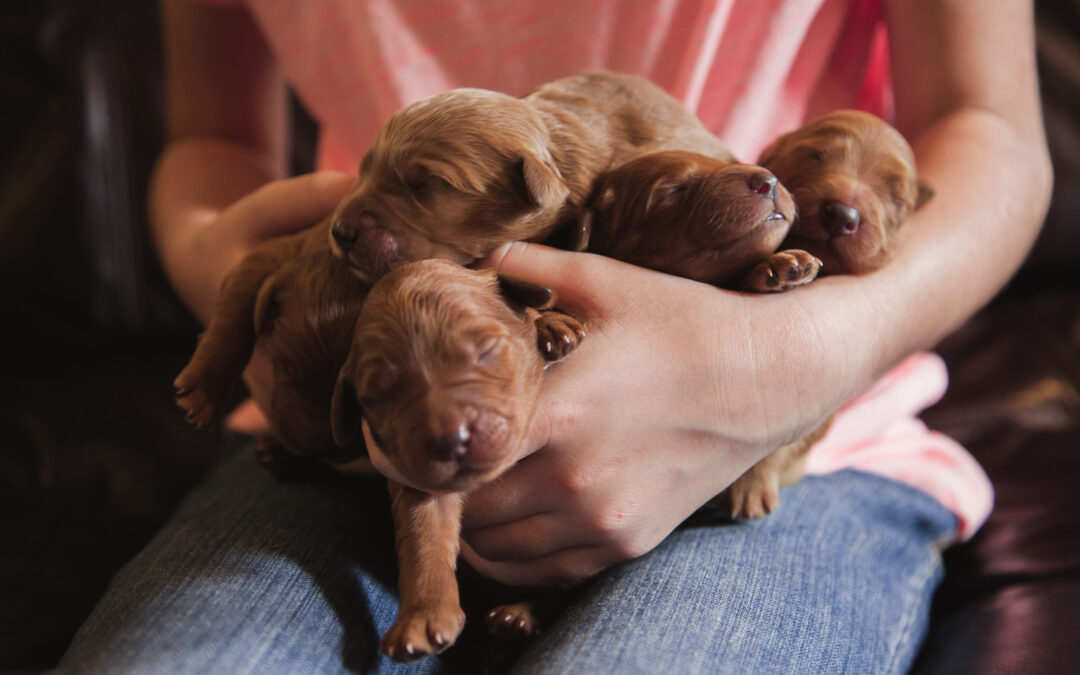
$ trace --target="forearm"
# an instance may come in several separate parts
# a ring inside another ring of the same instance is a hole
[[[821,280],[798,293],[801,312],[790,321],[810,321],[810,330],[804,330],[825,367],[840,373],[830,381],[849,384],[827,403],[835,406],[866,388],[900,360],[915,350],[930,348],[956,328],[993,297],[1014,274],[1036,237],[1048,204],[1052,175],[1043,139],[1027,137],[999,117],[984,111],[964,108],[942,117],[915,142],[920,175],[936,189],[936,196],[907,220],[905,237],[894,258],[880,270],[864,276],[838,275]]]
[[[165,61],[166,147],[152,175],[149,196],[149,215],[152,238],[169,279],[186,305],[201,320],[206,321],[224,272],[236,262],[251,242],[244,240],[244,232],[211,233],[221,211],[260,186],[284,175],[287,141],[284,81],[252,17],[241,7],[219,7],[191,0],[162,0],[162,11]]]
[[[827,315],[827,322],[819,322],[821,350],[837,349],[845,374],[857,392],[910,352],[933,346],[985,304],[1015,273],[1035,239],[1048,206],[1052,176],[1041,115],[1035,58],[1032,4],[1029,0],[1003,0],[991,4],[975,0],[886,0],[885,5],[899,128],[914,146],[919,175],[933,187],[937,194],[905,224],[906,237],[893,261],[877,272],[863,277],[835,277],[821,281],[805,295],[811,316]],[[833,303],[845,308],[842,317],[824,314]]]
[[[900,293],[906,306],[919,307],[906,321],[897,314],[890,327],[896,333],[898,356],[916,349],[931,347],[989,301],[1015,273],[1035,240],[1047,211],[1052,181],[1052,171],[1040,121],[1035,128],[981,109],[961,108],[943,117],[914,142],[920,174],[938,191],[935,197],[921,210],[915,213],[909,223],[909,235],[894,265],[877,280],[879,294]]]
[[[232,246],[222,246],[223,239],[203,236],[205,228],[213,227],[223,209],[267,182],[281,177],[280,163],[274,157],[238,143],[221,139],[193,137],[172,142],[160,157],[150,182],[149,215],[152,238],[165,271],[181,299],[205,323],[222,279],[208,280],[189,274],[192,257],[222,257],[222,264],[212,267],[222,273],[238,261],[247,242],[238,241]]]

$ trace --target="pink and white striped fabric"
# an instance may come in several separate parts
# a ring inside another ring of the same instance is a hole
[[[293,87],[321,125],[319,168],[352,171],[384,121],[406,104],[459,86],[473,86],[521,96],[545,82],[587,69],[600,68],[644,75],[687,104],[740,158],[752,159],[777,135],[831,109],[857,107],[888,119],[893,115],[886,38],[879,0],[490,0],[204,0],[221,4],[244,3],[257,21]],[[960,538],[970,537],[990,513],[993,496],[988,478],[972,457],[954,441],[928,430],[914,416],[943,395],[948,380],[943,363],[934,355],[919,353],[839,412],[829,435],[810,452],[807,470],[818,474],[852,467],[900,480],[930,494],[958,515]]]
[[[286,75],[324,130],[320,167],[352,170],[386,119],[406,104],[459,86],[472,86],[523,96],[542,83],[587,69],[601,68],[645,76],[688,105],[740,157],[752,160],[773,137],[798,125],[805,119],[840,107],[858,107],[887,118],[892,114],[885,35],[878,0],[473,0],[438,2],[423,0],[215,0],[219,2],[245,2],[267,38]]]

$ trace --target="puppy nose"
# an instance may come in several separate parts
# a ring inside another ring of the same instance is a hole
[[[841,202],[831,201],[824,206],[824,223],[831,236],[847,236],[852,234],[858,229],[860,222],[860,214],[858,210]]]
[[[466,424],[462,422],[455,430],[447,434],[431,438],[428,442],[428,452],[440,461],[446,461],[463,458],[468,452],[467,444],[470,439],[471,435]]]
[[[332,226],[332,235],[334,240],[343,251],[348,251],[352,249],[359,237],[359,230],[342,221],[335,221]]]
[[[775,201],[778,180],[774,175],[768,172],[762,171],[753,174],[749,180],[749,186],[753,191]]]

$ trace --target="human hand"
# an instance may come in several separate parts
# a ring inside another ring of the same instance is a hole
[[[546,372],[529,446],[530,453],[497,481],[469,494],[463,528],[463,556],[480,573],[513,585],[543,585],[581,580],[613,564],[647,553],[688,516],[764,456],[813,429],[852,392],[846,369],[834,366],[849,344],[823,345],[824,326],[799,296],[809,290],[769,297],[741,295],[591,255],[560,252],[537,245],[515,243],[496,252],[487,262],[504,273],[548,285],[556,292],[558,306],[585,322],[587,337],[572,356]]]

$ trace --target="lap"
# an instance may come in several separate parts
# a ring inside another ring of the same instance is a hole
[[[516,664],[520,672],[754,672],[809,671],[889,672],[903,670],[917,651],[932,593],[941,574],[939,543],[956,526],[949,513],[920,492],[867,474],[845,472],[812,478],[784,491],[781,509],[763,521],[734,524],[703,511],[645,557],[612,569],[587,586],[578,600]],[[391,672],[399,668],[377,654],[378,640],[396,616],[393,536],[385,488],[382,480],[321,480],[293,485],[276,483],[258,467],[247,450],[228,458],[184,503],[167,526],[117,577],[72,644],[60,670],[96,672]],[[431,659],[407,669],[410,673],[450,671],[449,661]]]
[[[733,523],[703,510],[648,555],[608,571],[588,588],[583,597],[533,646],[514,672],[725,673],[770,672],[905,672],[913,660],[926,629],[932,595],[942,575],[941,550],[956,532],[956,518],[937,502],[907,486],[865,473],[847,471],[811,478],[783,491],[781,508],[763,520]]]

